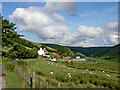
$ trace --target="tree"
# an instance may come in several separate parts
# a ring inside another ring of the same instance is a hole
[[[38,46],[33,44],[33,43],[22,38],[19,38],[24,35],[17,34],[16,29],[18,29],[14,26],[17,25],[13,23],[6,19],[2,19],[4,18],[0,16],[0,18],[2,22],[2,29],[0,26],[0,28],[2,32],[2,34],[0,34],[2,37],[2,44],[3,48],[4,46],[12,48],[7,52],[3,53],[3,55],[12,58],[10,59],[21,58],[37,58],[38,56],[37,50],[35,50],[39,48]]]
[[[94,58],[94,55],[91,55],[92,58]]]
[[[1,28],[2,32],[2,45],[5,46],[13,45],[15,41],[17,41],[20,36],[20,34],[17,34],[16,30],[15,32],[16,28],[15,25],[17,25],[13,23],[6,19],[3,19],[3,17],[1,17],[2,23],[2,30]]]
[[[77,51],[76,55],[80,55],[79,51],[78,53]]]
[[[57,49],[57,52],[62,55],[64,53],[68,54],[65,56],[71,56],[71,50],[67,47],[63,46],[59,46]]]
[[[65,53],[61,54],[65,57],[68,55]]]
[[[9,54],[8,56],[12,59],[16,59],[17,57],[18,52],[16,51],[14,51],[10,53]]]
[[[44,45],[42,45],[41,48],[48,48]]]

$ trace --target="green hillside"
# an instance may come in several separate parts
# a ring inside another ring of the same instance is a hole
[[[85,54],[87,56],[92,56],[90,55],[99,56],[109,56],[118,55],[118,49],[120,45],[120,44],[112,47],[72,47],[68,46],[74,53],[79,52]],[[59,46],[61,45],[53,44],[43,44],[45,45],[55,49]]]

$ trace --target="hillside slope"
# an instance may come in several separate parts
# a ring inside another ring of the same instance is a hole
[[[69,47],[74,53],[79,52],[85,54],[87,56],[95,55],[96,56],[109,56],[118,55],[118,49],[120,46],[120,44],[117,45],[112,47],[76,47],[66,46]],[[43,44],[45,45],[55,49],[61,45],[53,44]]]

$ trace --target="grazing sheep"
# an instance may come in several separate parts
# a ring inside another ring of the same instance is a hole
[[[107,74],[107,77],[109,77],[111,76]]]
[[[70,73],[68,73],[68,76],[71,77]]]
[[[90,74],[93,74],[91,71]]]
[[[53,75],[53,72],[50,72],[51,75]]]

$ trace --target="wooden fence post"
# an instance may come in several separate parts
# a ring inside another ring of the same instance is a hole
[[[23,79],[25,82],[25,72],[23,70]]]
[[[32,88],[35,88],[35,72],[33,70],[32,75]]]
[[[38,77],[39,83],[39,88],[41,88],[41,79],[42,78]]]
[[[47,83],[47,89],[48,87],[48,81]]]
[[[28,78],[27,76],[28,82],[29,87],[30,85],[29,75],[29,71],[28,73]]]
[[[26,81],[25,79],[26,83],[27,84],[28,84],[27,81],[28,75],[26,71]]]
[[[60,88],[60,83],[58,83],[58,88]]]

